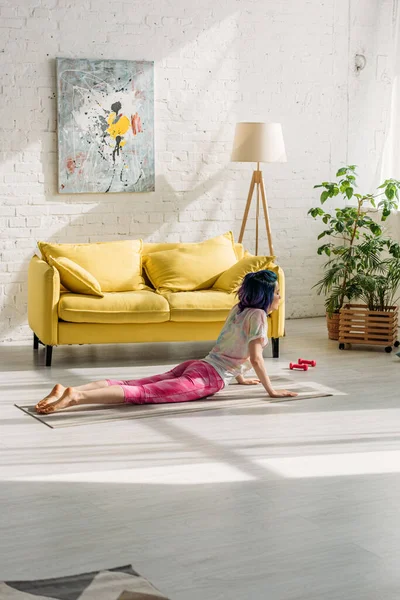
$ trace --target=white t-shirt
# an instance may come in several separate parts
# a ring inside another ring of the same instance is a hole
[[[260,337],[263,347],[268,343],[266,328],[266,313],[262,309],[254,308],[247,308],[239,313],[239,308],[236,304],[230,312],[213,349],[209,353],[204,360],[213,366],[224,381],[226,387],[232,379],[251,368],[251,364],[249,360],[249,342]]]

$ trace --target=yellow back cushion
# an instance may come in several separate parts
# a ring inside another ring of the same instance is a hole
[[[147,255],[156,252],[175,249],[181,247],[190,247],[193,243],[182,242],[178,243],[150,242],[143,242],[142,256]],[[243,244],[239,243],[233,243],[234,250],[238,261],[243,257],[245,253],[244,249]],[[205,240],[210,241],[217,238],[211,238],[211,240]],[[224,234],[226,236],[230,234]]]
[[[238,260],[242,259],[245,253],[245,252],[243,244],[239,243],[234,243],[234,247],[236,255]]]
[[[199,243],[181,244],[176,249],[152,252],[144,257],[144,268],[152,284],[156,289],[176,292],[181,291],[189,291],[210,288],[221,273],[237,262],[233,241],[232,232]]]
[[[55,244],[43,242],[37,242],[43,257],[48,263],[50,254],[53,258],[66,257],[73,261],[91,273],[99,283],[103,292],[113,292],[130,291],[143,288],[144,283],[141,273],[141,258],[142,240],[126,240],[120,241],[93,243],[71,244]]]
[[[245,256],[235,264],[220,275],[213,285],[213,289],[222,290],[231,293],[237,290],[240,285],[244,277],[247,273],[267,269],[271,266],[273,266],[273,262],[276,257],[274,256],[255,256],[245,253]]]
[[[92,295],[100,297],[104,297],[99,283],[94,276],[85,269],[70,259],[65,257],[54,258],[49,255],[49,264],[54,267],[59,271],[61,284],[68,290],[75,293],[82,294]]]

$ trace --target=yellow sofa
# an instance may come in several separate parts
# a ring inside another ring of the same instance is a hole
[[[30,262],[28,274],[28,322],[34,334],[34,350],[41,342],[46,348],[46,366],[51,366],[53,346],[73,344],[105,344],[153,342],[215,341],[231,308],[238,301],[234,293],[215,288],[215,276],[208,289],[197,289],[190,291],[176,291],[162,288],[155,290],[143,266],[146,260],[163,259],[162,253],[179,248],[191,250],[192,244],[154,243],[140,243],[140,251],[135,246],[135,259],[132,261],[132,241],[93,244],[90,268],[101,284],[102,297],[79,293],[72,293],[61,285],[59,269],[54,266],[53,257],[55,249],[60,257],[65,247],[86,251],[90,244],[68,245],[53,245],[46,249],[46,244],[41,245],[42,259],[35,255]],[[268,335],[272,340],[273,357],[279,357],[279,338],[284,335],[284,275],[282,269],[272,262],[268,267],[277,273],[282,297],[280,308],[271,314],[268,320]],[[126,288],[126,279],[132,280],[130,273],[131,268],[140,270],[140,276],[130,290]],[[244,257],[245,251],[242,244],[233,244],[236,262]],[[87,268],[84,258],[78,253],[71,255]],[[212,248],[208,263],[214,264]],[[116,283],[113,279],[117,270],[119,279]]]

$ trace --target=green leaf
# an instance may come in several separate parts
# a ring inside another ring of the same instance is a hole
[[[320,239],[326,235],[327,233],[328,232],[324,231],[323,232],[319,234],[317,239],[319,240]]]
[[[388,186],[385,191],[385,193],[386,197],[390,200],[392,200],[395,195],[395,190],[392,186]]]
[[[369,228],[371,232],[375,235],[380,235],[382,232],[381,228],[377,223],[373,222],[372,221],[369,225]]]
[[[341,176],[346,174],[347,170],[347,167],[342,167],[344,168],[341,168],[337,171],[336,176],[337,177]]]
[[[320,201],[322,205],[330,196],[330,195],[329,191],[323,191],[320,197]]]
[[[395,242],[390,245],[389,250],[390,254],[396,258],[400,258],[400,245],[397,243]],[[397,265],[398,268],[400,268],[400,265]]]
[[[324,210],[322,208],[318,207],[314,207],[310,209],[309,210],[307,214],[308,214],[315,218],[318,216],[321,216],[325,214]]]
[[[337,222],[335,227],[336,231],[339,231],[337,232],[342,233],[344,230],[344,224],[341,222]]]
[[[351,198],[353,195],[353,188],[351,187],[347,187],[345,191],[346,195],[348,199],[352,199]]]

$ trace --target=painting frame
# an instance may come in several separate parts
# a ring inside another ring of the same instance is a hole
[[[58,193],[63,194],[122,193],[136,193],[151,192],[155,190],[154,96],[154,62],[105,59],[68,58],[56,57],[57,104],[58,180]]]

